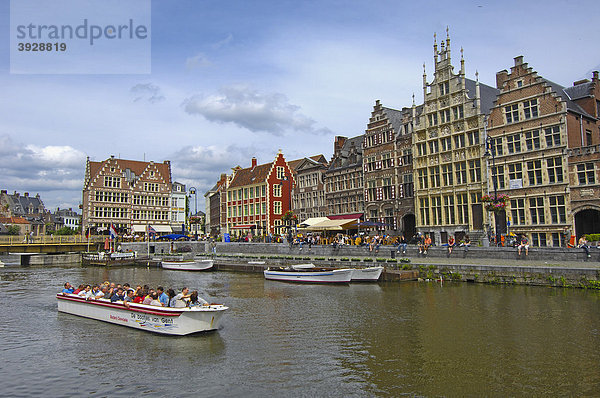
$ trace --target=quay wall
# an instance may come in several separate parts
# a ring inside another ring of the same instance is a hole
[[[300,249],[297,245],[290,248],[289,244],[279,243],[260,243],[216,242],[216,253],[274,254],[286,255],[291,254],[321,256],[341,256],[354,257],[363,256],[391,258],[394,250],[394,257],[398,256],[412,258],[423,258],[419,254],[415,245],[409,245],[406,254],[396,254],[393,246],[381,246],[379,252],[369,251],[368,247],[349,245],[336,248],[330,245],[318,245],[310,247],[306,244]],[[551,261],[556,262],[567,261],[600,262],[600,250],[591,247],[591,258],[587,257],[582,249],[572,248],[568,249],[551,247],[541,248],[530,248],[528,256],[519,256],[516,248],[490,247],[470,247],[467,253],[460,247],[456,247],[452,256],[458,258],[468,257],[468,258],[508,260],[522,260],[525,265],[527,261]],[[177,241],[179,242],[150,242],[150,254],[161,254],[173,251],[182,251],[196,253],[208,252],[210,248],[208,242]],[[147,253],[147,244],[143,242],[121,243],[124,251],[132,250],[142,254]],[[427,258],[444,258],[447,254],[447,248],[440,246],[429,248]]]
[[[72,264],[80,264],[82,256],[81,253],[69,253],[67,254],[47,254],[25,255],[21,255],[21,264],[24,265],[47,266],[57,265]]]

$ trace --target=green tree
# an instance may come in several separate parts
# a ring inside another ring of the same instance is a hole
[[[20,233],[20,229],[18,226],[14,225],[9,225],[7,229],[8,235],[19,235]]]

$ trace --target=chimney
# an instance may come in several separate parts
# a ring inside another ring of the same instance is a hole
[[[24,197],[28,198],[29,197],[29,193],[28,192],[24,192]]]
[[[345,143],[347,139],[347,137],[341,136],[336,136],[334,139],[334,155],[337,155],[342,148]]]
[[[14,191],[13,197],[14,196],[18,198],[20,195],[17,191]]]
[[[582,84],[591,82],[587,79],[583,79],[581,80],[575,81],[573,84],[573,86],[581,85]]]
[[[514,58],[514,66],[518,66],[523,64],[523,56],[521,55]]]
[[[170,166],[170,161],[169,160],[165,160],[164,163],[166,165]]]
[[[7,194],[7,190],[2,190],[1,189],[0,194]]]
[[[507,70],[503,70],[501,71],[496,73],[496,81],[497,89],[502,89],[505,83],[508,79],[508,74]]]
[[[597,71],[593,71],[592,74],[593,75],[592,80],[594,81],[598,81],[599,77],[599,72]]]
[[[226,179],[226,175],[225,173],[221,173],[220,177],[220,181],[225,181]]]
[[[251,168],[254,169],[257,165],[257,161],[256,157],[252,157],[251,164]]]

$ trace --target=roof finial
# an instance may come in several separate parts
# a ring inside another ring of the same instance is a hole
[[[447,39],[449,39],[449,26],[447,25],[446,31],[447,35]]]
[[[425,75],[426,71],[426,66],[424,61],[423,66],[423,72]]]
[[[412,98],[412,104],[414,107],[415,103],[415,95],[413,91]]]
[[[477,69],[475,74],[476,78],[477,83],[478,81],[478,77],[479,75]]]
[[[461,56],[461,60],[463,60],[464,59],[463,54],[463,49],[462,45],[460,50]]]

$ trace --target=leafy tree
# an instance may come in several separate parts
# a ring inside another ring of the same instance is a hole
[[[7,229],[8,235],[19,235],[20,233],[20,229],[18,226],[14,225],[9,225]]]

